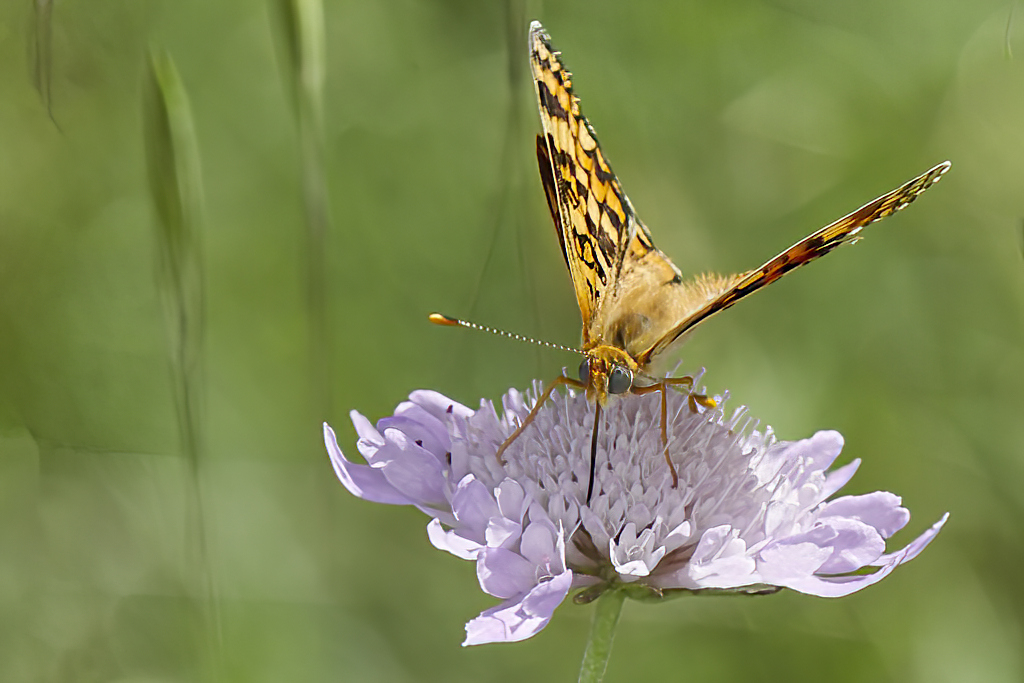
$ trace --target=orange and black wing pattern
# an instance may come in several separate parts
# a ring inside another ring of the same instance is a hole
[[[539,22],[532,22],[529,34],[530,61],[543,131],[537,142],[537,154],[541,177],[559,240],[571,277],[582,316],[585,338],[607,295],[614,291],[625,259],[649,256],[660,261],[673,276],[679,275],[671,262],[654,247],[646,227],[641,223],[600,147],[594,130],[581,111],[579,100],[573,92],[572,76]]]
[[[714,314],[727,308],[748,295],[770,284],[795,269],[823,256],[839,246],[859,240],[861,230],[866,226],[902,210],[941,178],[951,165],[947,160],[890,192],[877,198],[853,212],[806,237],[768,261],[761,267],[736,276],[737,280],[729,289],[703,307],[677,322],[675,326],[650,348],[639,356],[638,360],[642,366],[668,348],[675,341],[691,329]]]

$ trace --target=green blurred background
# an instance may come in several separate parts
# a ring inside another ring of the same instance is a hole
[[[842,459],[864,458],[848,492],[890,490],[902,495],[914,518],[890,547],[900,547],[949,510],[949,524],[925,554],[877,586],[839,601],[786,593],[759,599],[702,598],[626,606],[607,680],[1022,681],[1024,510],[1024,5],[1009,1],[541,2],[327,2],[323,156],[332,222],[326,243],[329,360],[311,375],[301,144],[289,84],[286,34],[275,2],[8,2],[0,3],[0,681],[448,681],[574,680],[593,608],[564,604],[543,633],[526,643],[462,649],[463,623],[496,601],[479,591],[473,565],[432,549],[420,512],[357,501],[333,478],[319,428],[328,419],[348,454],[355,454],[350,408],[378,420],[415,388],[435,388],[470,406],[577,363],[573,357],[426,323],[433,309],[569,345],[579,342],[579,316],[538,183],[533,148],[537,124],[524,39],[529,18],[541,19],[575,74],[577,92],[631,198],[660,246],[686,272],[751,268],[804,235],[949,157],[953,170],[911,209],[869,230],[869,239],[795,275],[702,327],[681,353],[685,368],[706,367],[709,390],[726,390],[787,439],[838,428],[848,441]],[[160,235],[146,176],[142,97],[151,43],[168,50],[189,93],[203,171],[206,326],[200,463],[203,509],[197,512],[179,433],[159,274]],[[203,581],[211,582],[218,609],[204,607]],[[330,406],[315,396],[318,381],[331,386]],[[33,84],[33,51],[48,65]],[[209,553],[196,552],[200,528]]]

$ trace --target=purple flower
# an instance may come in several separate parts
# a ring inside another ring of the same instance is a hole
[[[374,502],[413,505],[431,517],[426,530],[435,547],[476,562],[481,589],[504,601],[467,623],[465,645],[523,640],[540,631],[571,590],[585,588],[594,596],[604,589],[625,588],[655,596],[679,590],[760,592],[787,588],[822,597],[844,596],[881,580],[900,564],[913,558],[937,535],[948,514],[899,552],[885,554],[885,540],[908,523],[910,515],[898,496],[885,492],[828,499],[852,478],[860,460],[829,471],[844,445],[840,433],[825,430],[799,442],[778,441],[740,408],[726,419],[721,400],[717,409],[693,412],[684,393],[669,392],[669,447],[680,481],[674,489],[660,439],[660,396],[625,395],[603,412],[594,495],[586,506],[594,409],[581,394],[554,395],[528,428],[504,452],[504,466],[494,456],[499,445],[527,415],[532,401],[513,389],[503,397],[503,416],[486,400],[476,412],[433,391],[418,391],[375,427],[355,410],[351,413],[365,465],[352,462],[341,452],[331,427],[324,425],[325,440],[336,474],[352,494]]]

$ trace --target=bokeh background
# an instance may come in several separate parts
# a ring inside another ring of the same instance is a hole
[[[432,549],[417,510],[372,505],[351,497],[334,478],[321,442],[321,422],[331,421],[348,453],[355,454],[350,408],[378,420],[415,388],[434,388],[470,406],[578,363],[572,356],[426,323],[433,309],[561,343],[578,343],[579,317],[537,179],[533,147],[536,119],[524,45],[528,19],[541,19],[573,70],[578,94],[639,213],[684,272],[743,270],[947,157],[952,171],[909,210],[870,229],[864,242],[801,271],[703,326],[681,353],[684,368],[706,367],[709,390],[728,391],[786,439],[838,428],[848,441],[842,460],[864,458],[848,491],[900,493],[914,517],[892,546],[902,546],[949,510],[950,522],[926,553],[873,588],[838,601],[785,593],[758,599],[706,598],[626,605],[607,680],[1021,681],[1024,598],[1024,5],[1011,1],[484,2],[407,0],[325,4],[322,162],[331,215],[324,245],[327,355],[311,343],[303,147],[291,89],[286,25],[275,2],[8,0],[0,4],[0,681],[447,681],[571,680],[576,674],[593,608],[564,604],[544,633],[522,644],[460,648],[464,622],[496,602],[478,589],[473,565]],[[147,181],[143,97],[151,44],[167,50],[189,95],[202,169],[205,322],[199,404],[198,493],[182,440],[161,273],[161,232]]]

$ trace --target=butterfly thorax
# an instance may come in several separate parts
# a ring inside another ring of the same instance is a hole
[[[621,274],[615,286],[600,303],[597,313],[584,328],[584,350],[606,345],[619,348],[644,370],[653,360],[681,342],[681,338],[654,351],[655,347],[684,320],[703,308],[736,280],[738,276],[726,277],[707,274],[684,280],[660,250],[651,249],[643,260]]]

